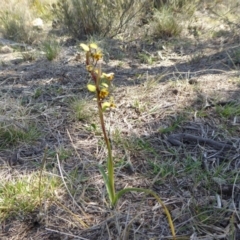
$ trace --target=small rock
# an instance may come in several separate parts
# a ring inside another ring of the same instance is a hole
[[[38,30],[43,30],[43,24],[44,26],[43,21],[41,18],[37,18],[33,20],[32,23],[33,28],[37,29]]]
[[[187,82],[191,85],[193,85],[198,83],[199,82],[195,79],[191,79]]]
[[[173,89],[172,92],[173,94],[177,95],[178,94],[178,90],[177,89]]]

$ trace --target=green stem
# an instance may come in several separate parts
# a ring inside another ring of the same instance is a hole
[[[39,181],[39,188],[38,186],[39,190],[38,188],[39,194],[40,206],[42,205],[41,190],[41,183],[43,171],[45,167],[47,156],[46,157],[47,153],[47,147],[45,147],[44,154],[42,160],[40,172]]]
[[[98,109],[99,113],[100,121],[105,142],[107,147],[108,153],[107,166],[108,172],[108,176],[109,192],[110,196],[109,196],[111,203],[112,205],[113,203],[115,198],[115,194],[114,177],[114,165],[113,161],[111,145],[107,134],[106,131],[104,119],[101,100],[99,96],[100,91],[97,85],[97,92],[96,90]]]

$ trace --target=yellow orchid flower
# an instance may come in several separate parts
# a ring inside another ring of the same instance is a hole
[[[108,80],[108,81],[112,81],[114,77],[114,73],[112,72],[110,73],[106,74],[108,73],[103,73],[101,76],[101,78],[104,78]]]
[[[95,53],[91,53],[91,57],[96,61],[98,61],[102,58],[103,54],[99,51]]]
[[[93,68],[93,66],[92,65],[88,65],[87,64],[86,69],[88,72],[92,72]]]
[[[109,94],[109,93],[108,89],[104,88],[102,90],[101,88],[99,95],[100,99],[102,99],[106,98]]]

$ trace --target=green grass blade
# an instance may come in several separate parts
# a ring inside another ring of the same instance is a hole
[[[112,189],[111,186],[110,181],[109,183],[109,178],[105,172],[102,166],[99,166],[99,170],[101,173],[103,177],[104,182],[107,189],[108,194],[111,205],[113,205],[115,197],[114,194],[111,189]]]

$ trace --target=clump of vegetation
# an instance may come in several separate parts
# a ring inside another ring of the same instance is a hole
[[[31,142],[38,139],[40,134],[40,131],[38,130],[36,126],[32,125],[28,126],[28,128],[26,129],[20,126],[18,126],[14,124],[1,123],[0,126],[0,140],[1,138],[0,145],[0,149],[13,146],[22,142]]]
[[[34,119],[29,118],[29,108],[22,106],[20,101],[7,97],[5,94],[0,100],[0,117],[1,115],[0,124],[0,149],[10,148],[22,143],[28,143],[33,142],[38,139],[41,134]]]
[[[154,35],[157,37],[170,37],[177,36],[181,33],[182,29],[182,27],[180,26],[178,21],[176,17],[173,12],[169,8],[163,7],[161,10],[155,11],[153,25],[154,30]]]
[[[108,0],[100,1],[94,0],[90,1],[86,0],[59,0],[57,4],[52,5],[53,9],[53,13],[59,23],[66,27],[68,31],[76,37],[80,38],[84,35],[92,35],[96,34],[98,35],[111,37],[121,32],[132,24],[138,20],[138,15],[140,16],[141,11],[144,7],[147,1],[128,0],[123,1],[119,0],[115,1]]]
[[[27,2],[29,2],[29,6],[31,10],[36,14],[34,15],[44,19],[49,20],[47,19],[52,20],[53,16],[52,15],[51,8],[51,4],[52,4],[57,1],[55,0],[31,0]]]
[[[2,10],[1,9],[0,16],[1,31],[6,38],[16,41],[31,42],[32,40],[32,33],[29,29],[29,26],[26,24],[32,20],[24,14],[23,13],[23,9],[22,11],[17,4],[17,6],[11,6],[11,8]]]
[[[37,173],[32,173],[34,174],[27,175],[11,178],[7,178],[1,177],[0,190],[0,218],[4,219],[11,215],[25,214],[31,212],[39,206],[40,202],[39,196],[44,197],[44,199],[49,199],[49,200],[54,198],[54,193],[59,187],[59,178],[52,176],[42,176],[40,185],[39,184],[39,179]],[[42,191],[39,193],[39,186],[41,187]]]
[[[39,18],[39,17],[49,19],[51,12],[50,8],[49,1],[32,0],[32,1],[28,0],[24,0],[20,1],[12,0],[14,1],[5,1],[1,2],[0,19],[0,30],[5,38],[13,40],[17,42],[32,43],[36,40],[44,33],[38,29],[34,27],[32,23],[34,19]]]
[[[47,40],[43,42],[42,49],[44,53],[45,51],[46,58],[50,61],[54,60],[59,54],[60,50],[60,46],[57,40],[53,39],[47,39]]]
[[[151,22],[152,32],[155,37],[164,37],[162,38],[170,37],[174,37],[179,36],[183,28],[182,23],[190,17],[192,16],[196,9],[198,1],[194,0],[189,1],[183,0],[173,0],[165,1],[161,0],[159,1],[155,0],[154,2],[155,12],[154,10],[153,21]]]
[[[88,120],[92,117],[92,113],[91,110],[90,110],[86,100],[74,100],[71,104],[72,108],[74,112],[75,118],[80,121],[84,121]]]
[[[236,116],[240,116],[240,105],[238,104],[231,103],[223,106],[218,106],[217,104],[216,109],[216,111],[221,117],[226,118],[230,118]]]

